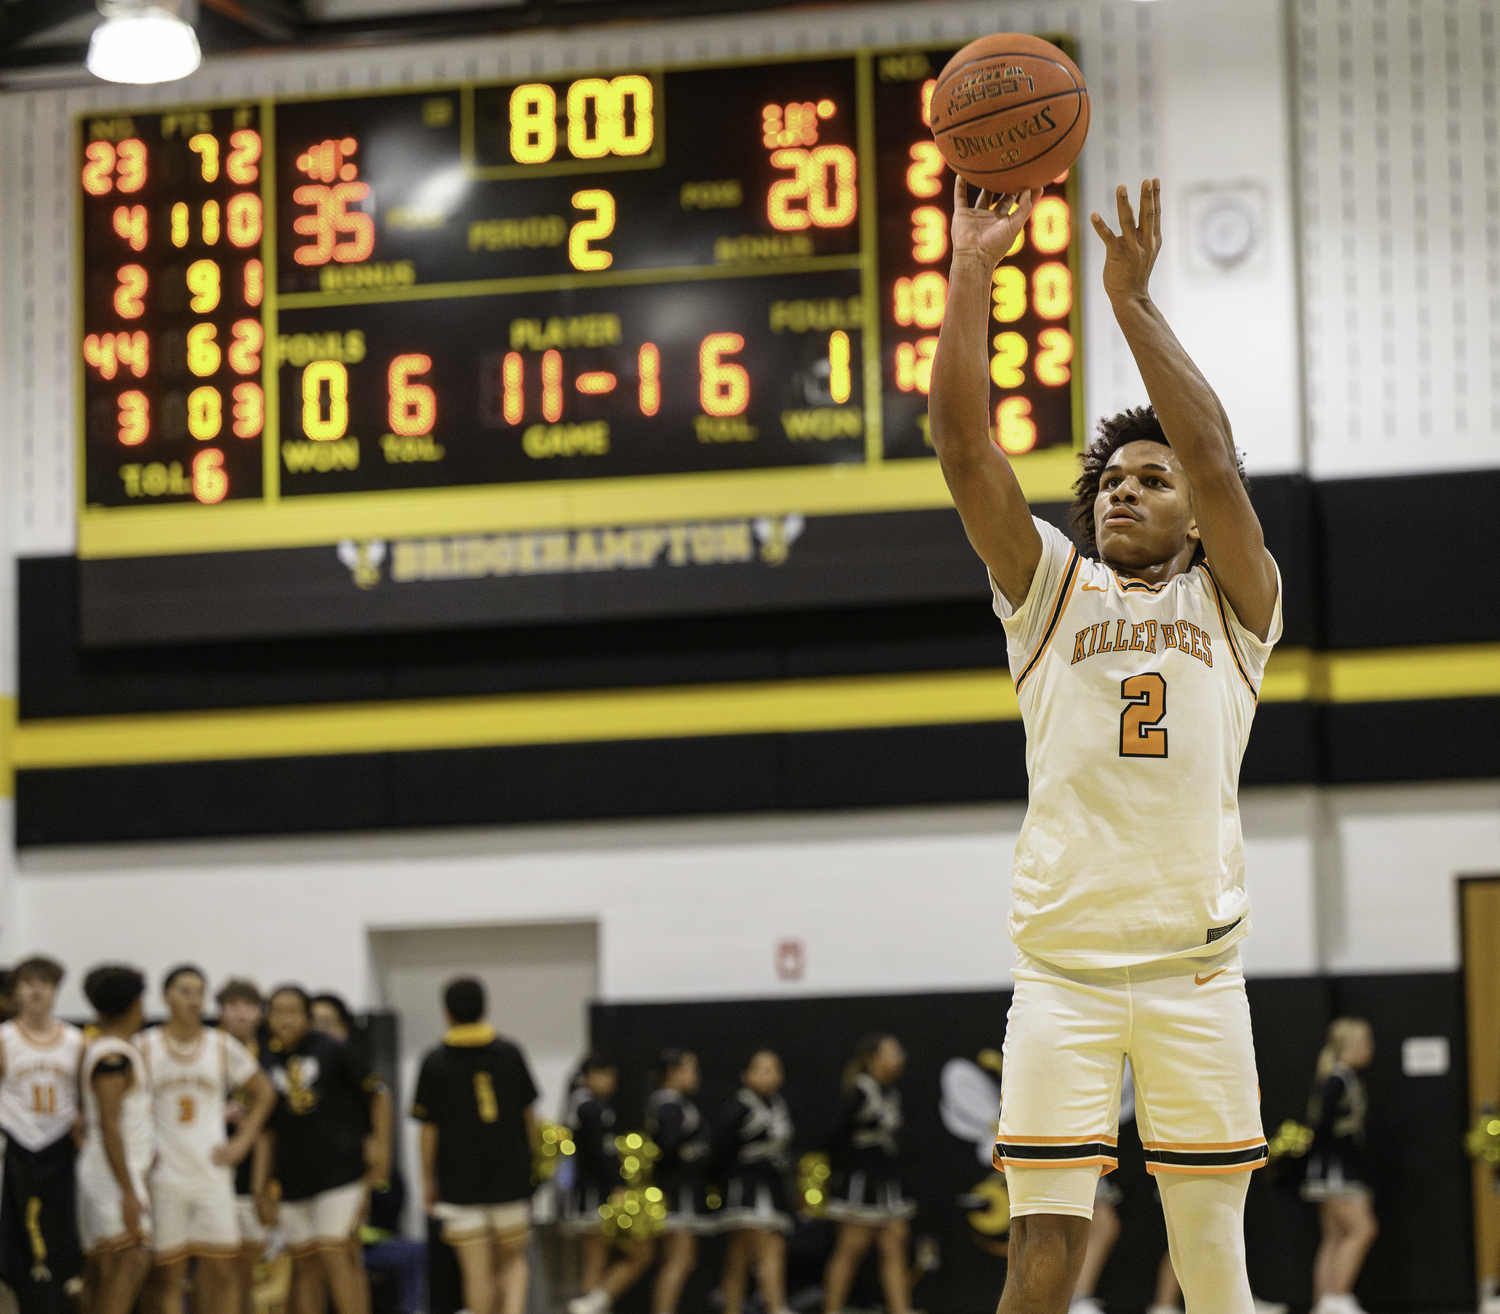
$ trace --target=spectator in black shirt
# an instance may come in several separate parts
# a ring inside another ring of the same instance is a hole
[[[888,1314],[909,1314],[910,1288],[907,1266],[908,1221],[916,1207],[903,1197],[898,1168],[898,1136],[903,1124],[901,1097],[895,1084],[905,1069],[905,1051],[895,1036],[874,1034],[861,1038],[843,1075],[843,1110],[832,1137],[832,1178],[826,1211],[838,1224],[837,1240],[825,1272],[825,1312],[837,1314],[843,1309],[860,1264],[873,1242],[878,1247],[880,1276]]]
[[[1322,1236],[1314,1267],[1314,1314],[1363,1314],[1352,1292],[1366,1256],[1379,1230],[1373,1207],[1365,1139],[1366,1094],[1357,1072],[1371,1063],[1376,1049],[1370,1024],[1363,1018],[1337,1018],[1330,1025],[1317,1064],[1307,1117],[1316,1131],[1306,1159],[1306,1176],[1301,1191],[1304,1198],[1319,1203]]]
[[[390,1159],[391,1104],[383,1083],[351,1047],[311,1028],[310,1000],[301,987],[283,986],[271,994],[268,1013],[271,1041],[264,1063],[280,1097],[257,1153],[255,1191],[262,1219],[269,1227],[279,1221],[294,1263],[289,1314],[324,1314],[326,1289],[338,1314],[365,1314],[369,1307],[368,1284],[359,1255],[356,1232],[363,1217],[369,1188],[388,1179]]]
[[[708,1124],[692,1097],[700,1087],[699,1061],[693,1052],[673,1047],[662,1050],[658,1058],[656,1088],[648,1098],[646,1108],[646,1131],[661,1152],[654,1171],[656,1185],[662,1190],[667,1210],[661,1241],[661,1261],[655,1285],[652,1314],[675,1314],[684,1284],[696,1265],[698,1236],[712,1230],[717,1221],[707,1204],[706,1176],[711,1148]]]
[[[252,1153],[235,1168],[235,1188],[241,1243],[236,1265],[242,1299],[242,1314],[253,1314],[254,1271],[265,1244],[266,1232],[258,1217],[251,1185],[254,1157]],[[264,1022],[264,1002],[255,984],[241,977],[226,981],[215,997],[220,1009],[218,1026],[239,1041],[258,1062],[261,1058],[261,1032]],[[249,1089],[245,1088],[232,1093],[227,1109],[227,1139],[232,1138],[249,1106]]]
[[[715,1118],[712,1134],[714,1157],[724,1181],[724,1202],[719,1217],[729,1239],[720,1283],[724,1314],[741,1314],[748,1275],[752,1265],[767,1314],[786,1314],[785,1283],[786,1235],[793,1230],[795,1223],[789,1180],[793,1126],[789,1108],[780,1092],[785,1075],[779,1056],[771,1050],[759,1050],[753,1054],[742,1073],[742,1087]]]
[[[522,1051],[484,1022],[485,996],[481,982],[460,977],[447,985],[443,1001],[450,1025],[443,1044],[424,1057],[411,1115],[422,1122],[421,1147],[425,1202],[429,1211],[443,1220],[443,1238],[456,1252],[462,1275],[465,1304],[470,1314],[524,1314],[528,1277],[526,1250],[529,1235],[532,1158],[536,1129],[533,1105],[538,1093]]]
[[[573,1165],[576,1177],[564,1202],[564,1230],[580,1237],[582,1253],[581,1294],[568,1302],[568,1314],[606,1314],[616,1300],[645,1274],[653,1259],[654,1243],[649,1240],[619,1240],[622,1256],[611,1264],[610,1258],[616,1242],[605,1234],[599,1208],[622,1183],[613,1102],[619,1074],[613,1061],[590,1054],[575,1075],[564,1120],[573,1131],[576,1148]]]

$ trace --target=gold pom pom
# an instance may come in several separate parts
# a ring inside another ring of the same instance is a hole
[[[797,1183],[799,1212],[810,1218],[820,1218],[827,1216],[828,1182],[831,1176],[831,1166],[828,1154],[820,1152],[809,1152],[801,1156],[798,1166],[798,1178]]]
[[[563,1158],[574,1154],[576,1150],[571,1129],[563,1125],[547,1123],[539,1127],[538,1142],[533,1155],[533,1182],[538,1183],[549,1180],[555,1175]]]

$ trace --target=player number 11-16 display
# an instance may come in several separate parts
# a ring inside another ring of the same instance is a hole
[[[236,503],[272,512],[286,498],[685,476],[718,481],[751,470],[874,472],[894,461],[931,462],[925,402],[947,292],[949,175],[928,128],[933,80],[951,51],[907,51],[715,69],[629,70],[565,79],[84,117],[78,147],[83,270],[79,354],[85,513]],[[991,408],[994,440],[1012,455],[1074,444],[1079,396],[1073,179],[1052,183],[992,287]]]

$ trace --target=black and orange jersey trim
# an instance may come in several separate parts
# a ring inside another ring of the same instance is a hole
[[[1148,1173],[1211,1175],[1253,1171],[1268,1162],[1268,1148],[1264,1136],[1245,1141],[1211,1144],[1148,1142],[1143,1144]]]
[[[1081,558],[1076,547],[1071,547],[1069,559],[1047,627],[1034,655],[1014,681],[1017,692],[1035,668],[1047,649],[1056,631],[1078,576]]]
[[[1235,639],[1232,627],[1227,617],[1222,593],[1206,561],[1199,563],[1209,581],[1224,634],[1230,650],[1233,661],[1242,679],[1254,698],[1258,702],[1258,689],[1249,677],[1239,652],[1239,646]]]
[[[1064,1137],[1004,1137],[997,1140],[992,1155],[992,1162],[996,1169],[1002,1171],[1008,1166],[1046,1168],[1076,1167],[1102,1164],[1107,1172],[1117,1167],[1117,1138],[1112,1135],[1089,1140],[1075,1140]]]
[[[1122,591],[1128,592],[1135,591],[1144,591],[1155,594],[1161,592],[1171,580],[1167,580],[1154,584],[1121,574],[1117,568],[1110,567],[1113,574]]]

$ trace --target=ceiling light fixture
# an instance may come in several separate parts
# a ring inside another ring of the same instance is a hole
[[[92,31],[85,65],[94,76],[116,83],[146,84],[178,80],[197,70],[202,56],[191,21],[196,15],[196,0],[95,0],[103,21]]]

